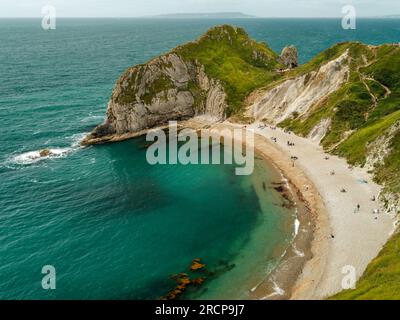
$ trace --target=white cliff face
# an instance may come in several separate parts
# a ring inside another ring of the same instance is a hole
[[[208,77],[204,71],[204,67],[198,64],[186,62],[174,52],[157,58],[144,65],[140,65],[130,69],[120,78],[115,87],[110,101],[108,105],[106,122],[97,128],[94,133],[100,136],[112,134],[121,134],[133,132],[163,124],[171,120],[180,120],[198,115],[205,114],[217,119],[223,119],[226,106],[226,95],[221,84],[217,81]],[[193,90],[194,86],[198,90]]]
[[[202,107],[198,110],[196,115],[204,114],[212,117],[216,119],[222,120],[224,115],[224,111],[227,107],[226,99],[227,97],[225,92],[221,84],[217,81],[209,78],[206,74],[204,70],[204,66],[200,66],[197,71],[197,81],[200,87],[206,93],[206,98],[204,103]]]
[[[249,114],[257,120],[266,120],[274,123],[278,123],[292,116],[295,111],[300,116],[307,113],[319,102],[327,96],[340,88],[343,83],[347,81],[349,73],[348,58],[348,53],[347,51],[336,59],[329,62],[321,67],[317,72],[313,71],[304,75],[291,79],[285,81],[267,92],[260,95],[249,109]]]
[[[164,93],[156,95],[151,104],[147,105],[141,102],[138,102],[133,105],[127,104],[119,104],[111,101],[108,106],[108,119],[107,119],[115,130],[115,133],[120,134],[138,131],[145,128],[149,128],[164,123],[169,120],[179,119],[193,116],[194,114],[192,107],[195,100],[189,91],[179,91],[175,89],[170,89]]]
[[[369,170],[373,170],[377,165],[383,165],[386,157],[390,154],[391,150],[390,146],[395,136],[400,130],[400,121],[395,122],[389,129],[376,139],[367,146],[367,154],[365,167]]]
[[[400,131],[400,121],[397,121],[379,137],[367,145],[367,155],[366,159],[365,168],[369,171],[373,171],[376,167],[384,165],[385,160],[387,156],[389,156],[392,150],[391,145],[396,136]],[[380,196],[381,200],[385,203],[386,210],[391,213],[398,214],[400,211],[400,198],[399,194],[390,192],[383,192]]]
[[[330,118],[325,119],[321,120],[321,122],[312,129],[307,137],[308,138],[313,141],[318,143],[319,144],[323,138],[324,138],[328,131],[332,122]]]

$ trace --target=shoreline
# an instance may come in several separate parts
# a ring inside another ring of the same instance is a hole
[[[354,267],[356,280],[360,278],[368,265],[378,254],[395,230],[395,216],[388,214],[378,200],[372,202],[371,198],[379,196],[382,187],[373,182],[372,177],[365,169],[358,167],[350,168],[345,159],[325,153],[318,143],[286,132],[281,129],[267,126],[260,128],[260,122],[247,125],[227,122],[213,123],[201,116],[178,123],[178,128],[190,128],[194,130],[228,129],[239,128],[253,131],[255,152],[282,174],[297,199],[297,206],[304,206],[304,214],[299,210],[298,217],[300,224],[299,232],[283,256],[280,264],[251,292],[250,297],[254,299],[273,299],[318,300],[327,298],[343,290],[342,281],[346,274],[342,273],[343,267],[350,266]],[[148,129],[140,132],[89,140],[83,141],[82,145],[121,141],[147,134]],[[297,261],[299,247],[305,259]],[[295,142],[294,146],[287,145],[286,141]],[[345,188],[347,192],[341,193],[339,188]],[[296,162],[291,160],[292,155],[297,157]],[[380,214],[373,214],[374,210],[380,210]],[[361,209],[356,212],[357,205],[361,205]],[[299,241],[299,234],[304,237]],[[162,130],[166,125],[157,128]],[[335,175],[329,174],[333,170]],[[275,143],[271,138],[276,138]]]
[[[280,262],[274,270],[270,273],[254,288],[250,291],[250,298],[259,300],[268,299],[274,300],[291,299],[298,284],[299,279],[303,271],[308,263],[318,256],[318,259],[312,262],[315,265],[319,265],[318,269],[322,270],[325,263],[325,257],[319,257],[319,252],[326,252],[327,243],[323,241],[323,236],[329,229],[324,203],[312,181],[297,166],[293,167],[287,156],[279,150],[266,139],[260,135],[254,134],[254,140],[255,154],[261,156],[263,160],[281,174],[282,181],[286,180],[288,190],[291,194],[291,198],[295,201],[297,210],[297,218],[300,222],[299,232],[293,239],[283,254]],[[207,126],[207,130],[215,129],[219,130],[237,128],[244,128],[244,125],[227,123],[214,124]],[[303,285],[301,290],[305,296],[307,291],[315,291],[316,281],[310,281],[307,286]],[[196,130],[202,124],[189,122],[185,125]],[[317,279],[323,275],[313,274]],[[303,190],[305,185],[307,186],[307,190]],[[244,141],[236,141],[240,143]],[[299,251],[303,256],[299,255]]]
[[[309,205],[296,186],[286,177],[284,172],[269,159],[262,155],[262,159],[274,168],[281,175],[281,179],[285,184],[287,191],[290,195],[290,200],[294,203],[295,212],[293,237],[288,246],[283,253],[277,266],[254,288],[251,291],[250,298],[258,300],[286,300],[291,298],[295,284],[308,260],[312,258],[311,244],[313,240],[315,229],[315,224],[311,214]],[[260,154],[256,148],[256,154]]]
[[[310,211],[308,205],[303,199],[301,194],[295,185],[285,177],[284,172],[262,154],[261,156],[262,160],[274,169],[280,176],[280,180],[285,187],[284,191],[280,193],[283,198],[289,197],[295,210],[293,224],[294,230],[293,237],[281,256],[278,264],[264,279],[251,290],[249,295],[251,299],[258,300],[283,300],[290,299],[294,286],[302,271],[306,262],[312,257],[311,246],[312,240],[314,235],[315,225],[310,215]],[[259,150],[255,150],[256,154],[260,154]]]
[[[315,226],[311,249],[312,256],[305,264],[293,286],[290,295],[290,299],[301,300],[314,300],[325,299],[343,290],[342,281],[347,273],[342,273],[343,267],[350,266],[354,267],[357,280],[361,277],[368,265],[378,254],[395,230],[395,216],[388,214],[379,201],[371,201],[372,196],[378,198],[382,188],[372,181],[372,177],[365,169],[357,167],[349,168],[346,160],[326,153],[318,144],[309,140],[284,131],[278,128],[267,127],[260,130],[258,122],[250,125],[241,125],[224,122],[220,127],[235,127],[254,131],[256,149],[263,151],[267,159],[281,169],[285,177],[298,189],[310,212],[311,217]],[[298,157],[293,167],[291,156]],[[295,142],[295,146],[288,146],[287,141]],[[356,213],[357,204],[361,204],[361,209]],[[346,193],[339,192],[342,187],[346,189]],[[373,210],[380,210],[380,214],[374,214]],[[333,168],[335,175],[329,174]],[[272,141],[272,137],[276,138],[276,142]]]

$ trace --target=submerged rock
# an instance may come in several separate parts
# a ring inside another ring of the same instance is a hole
[[[205,267],[205,264],[202,264],[200,259],[198,258],[196,259],[194,259],[191,265],[190,270],[191,271],[196,271],[202,269],[206,268]]]
[[[46,149],[42,150],[39,152],[40,157],[47,157],[51,155],[52,154],[50,150]]]
[[[203,284],[203,283],[205,280],[205,278],[197,278],[193,280],[192,279],[192,283],[195,285],[199,285]]]
[[[283,186],[276,186],[278,187],[274,187],[274,188],[277,192],[282,193],[286,191],[286,188]]]

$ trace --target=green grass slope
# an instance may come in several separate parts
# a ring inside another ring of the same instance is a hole
[[[241,28],[237,28],[227,25],[223,25],[211,29],[197,41],[186,44],[175,49],[175,52],[188,61],[197,61],[204,65],[206,73],[213,78],[218,79],[223,86],[227,95],[228,110],[226,112],[228,116],[240,112],[245,99],[254,89],[264,86],[273,81],[278,79],[281,75],[275,71],[281,67],[278,61],[278,55],[273,51],[264,43],[259,43],[249,38],[248,34]]]

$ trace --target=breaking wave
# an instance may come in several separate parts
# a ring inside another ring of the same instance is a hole
[[[80,134],[75,134],[69,137],[69,140],[71,140],[71,145],[68,147],[58,148],[60,147],[49,148],[45,148],[38,150],[26,152],[16,155],[11,157],[8,162],[13,164],[22,165],[28,165],[32,164],[49,159],[60,158],[66,157],[69,154],[81,148],[80,143],[87,133],[78,133]]]

